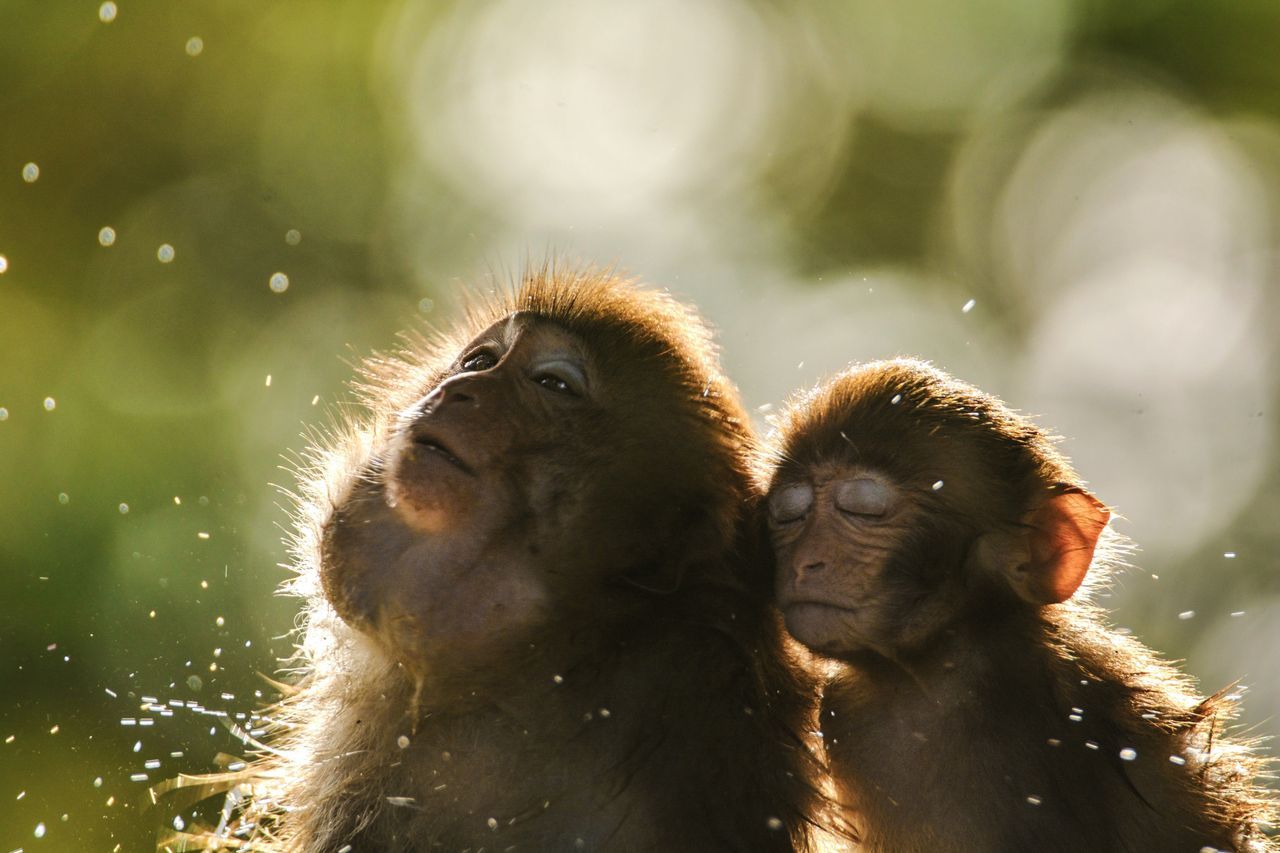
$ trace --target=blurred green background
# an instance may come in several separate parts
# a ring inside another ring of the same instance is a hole
[[[1243,678],[1247,720],[1269,735],[1280,712],[1280,608],[1276,329],[1280,183],[1280,4],[1272,0],[1028,0],[505,2],[0,1],[0,725],[0,850],[146,850],[173,814],[143,810],[147,786],[241,750],[214,712],[248,715],[288,649],[296,603],[272,595],[283,578],[283,452],[303,448],[302,426],[323,423],[357,360],[420,319],[449,321],[461,282],[555,252],[623,267],[698,304],[720,330],[726,365],[765,429],[771,405],[854,359],[916,353],[1000,395],[1048,423],[1142,549],[1109,598],[1118,623],[1187,665],[1209,691]]]

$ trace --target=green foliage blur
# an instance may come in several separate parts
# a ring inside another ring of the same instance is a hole
[[[1272,733],[1280,698],[1280,584],[1276,574],[1275,329],[1280,157],[1280,3],[1054,0],[584,3],[237,0],[0,1],[0,690],[0,850],[147,850],[176,814],[146,807],[148,787],[180,773],[214,770],[245,750],[214,710],[248,717],[275,695],[266,680],[289,653],[296,602],[272,594],[285,577],[289,461],[307,425],[325,425],[359,359],[419,322],[449,322],[463,280],[480,282],[553,252],[622,266],[697,303],[722,331],[726,366],[767,429],[768,406],[852,359],[918,352],[1008,398],[1063,431],[1083,473],[1133,521],[1126,531],[1147,548],[1109,600],[1121,622],[1215,688],[1242,677],[1254,687],[1247,718]],[[1100,266],[1140,244],[1149,277],[1091,278]],[[1124,217],[1125,204],[1149,197],[1155,211]],[[1161,289],[1190,269],[1199,277],[1176,290]]]

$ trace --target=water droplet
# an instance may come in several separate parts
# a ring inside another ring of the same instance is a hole
[[[172,824],[175,830],[181,831],[181,830],[185,829],[185,822],[180,815],[173,818]]]
[[[1137,756],[1136,750],[1129,748],[1120,749],[1119,755],[1122,760],[1127,761],[1134,761]]]
[[[34,837],[38,839],[43,838],[46,833],[46,828],[45,823],[41,822],[36,825],[34,832]]]
[[[491,817],[486,821],[488,827],[492,830],[496,830],[498,826],[498,822],[495,818]]]
[[[111,23],[116,19],[118,11],[116,3],[107,0],[100,5],[98,12],[98,16],[101,22],[106,23]]]
[[[24,181],[28,183],[33,183],[39,178],[40,170],[37,164],[33,162],[28,162],[23,166],[21,174]]]
[[[119,504],[118,509],[119,513],[123,515],[127,514],[129,511],[129,507],[127,503],[123,502]]]
[[[208,540],[210,537],[210,533],[202,531],[197,533],[197,538],[204,540]],[[201,582],[204,583],[204,588],[207,588],[207,582]]]
[[[160,246],[157,251],[157,258],[162,263],[169,263],[175,258],[175,250],[172,245],[165,243]]]
[[[53,411],[56,407],[57,404],[55,399],[51,397],[47,397],[42,401],[43,408],[47,411]]]
[[[1192,619],[1196,615],[1194,610],[1189,610],[1178,613],[1178,619],[1184,621]]]
[[[196,57],[202,53],[204,46],[202,38],[198,36],[193,36],[187,40],[185,47],[186,53],[192,57]]]
[[[8,268],[8,262],[6,257],[0,254],[0,275],[6,272]]]
[[[139,753],[142,747],[142,742],[139,740],[135,742],[135,743],[132,749],[133,753]]]
[[[1100,749],[1099,743],[1092,741],[1086,741],[1085,744],[1086,748],[1090,749],[1095,751]]]
[[[217,627],[221,627],[225,625],[225,620],[223,616],[218,616],[215,620],[215,624]]]
[[[100,229],[98,236],[98,241],[102,247],[110,247],[115,243],[116,237],[116,233],[112,227],[107,226]]]
[[[430,313],[434,307],[434,301],[429,298],[422,298],[418,304],[418,309],[422,314]]]
[[[962,313],[968,313],[974,308],[976,304],[976,300],[971,298],[963,305],[962,309]]]
[[[63,505],[68,504],[70,499],[67,493],[63,492],[58,494],[57,498],[59,503]]]
[[[1223,557],[1226,559],[1235,559],[1237,555],[1236,552],[1231,551],[1223,552]]]
[[[1240,610],[1242,611],[1234,611],[1230,613],[1230,617],[1239,617],[1245,615],[1246,611]]]
[[[902,398],[902,394],[897,394],[891,398],[891,404],[896,405],[901,402]]]
[[[286,274],[282,272],[277,272],[272,274],[269,280],[269,286],[272,291],[276,293],[283,293],[289,288],[289,280]]]
[[[776,831],[782,829],[783,823],[780,818],[773,816],[769,816],[766,822],[767,827],[771,830]]]
[[[102,777],[96,777],[93,781],[93,786],[96,788],[100,788],[103,783]]]
[[[5,407],[0,407],[0,421],[4,421],[8,419],[9,415],[9,411]]]
[[[1175,765],[1182,766],[1186,764],[1186,760],[1184,757],[1177,755],[1171,755],[1168,760]]]
[[[296,229],[289,229],[285,235],[285,240],[288,245],[295,246],[301,242],[302,236],[300,231]]]
[[[410,744],[410,739],[405,735],[400,735],[397,739],[397,746],[401,749],[406,749]]]
[[[191,675],[185,680],[189,688],[197,691],[201,689],[203,685],[202,679],[196,675]]]
[[[555,684],[560,684],[564,682],[563,675],[555,674],[552,679]]]
[[[1029,795],[1025,798],[1027,803],[1034,806],[1038,806],[1042,804],[1042,800],[1041,797],[1034,795]]]
[[[945,483],[941,480],[937,480],[931,486],[932,490],[937,491],[941,490]]]

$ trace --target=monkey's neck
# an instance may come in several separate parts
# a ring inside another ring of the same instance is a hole
[[[997,621],[974,621],[943,636],[928,653],[892,662],[884,657],[853,658],[829,686],[822,707],[822,731],[841,794],[865,818],[870,850],[997,851],[1020,849],[1163,850],[1231,847],[1231,831],[1208,816],[1208,795],[1189,766],[1178,764],[1188,744],[1191,709],[1166,687],[1154,688],[1143,679],[1169,671],[1138,647],[1090,622],[1022,614]]]

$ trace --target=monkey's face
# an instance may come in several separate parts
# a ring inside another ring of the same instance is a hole
[[[915,489],[877,470],[862,466],[831,463],[781,477],[768,494],[769,523],[777,560],[776,599],[791,635],[815,651],[836,657],[868,651],[892,658],[926,640],[942,626],[960,598],[957,592],[964,556],[965,538],[924,523],[930,517]]]
[[[591,459],[600,424],[601,379],[579,340],[552,323],[517,313],[490,327],[462,349],[446,376],[398,418],[387,442],[350,496],[335,509],[325,529],[321,574],[328,598],[344,619],[379,639],[400,656],[421,660],[446,649],[454,657],[489,656],[497,642],[513,642],[544,618],[555,583],[551,573],[572,571],[572,546],[582,538],[589,507]]]
[[[838,466],[809,470],[806,477],[779,482],[770,492],[767,505],[773,541],[778,560],[776,598],[791,634],[815,651],[837,654],[878,645],[890,629],[891,604],[886,593],[887,559],[905,535],[911,514],[899,488],[875,472]]]

